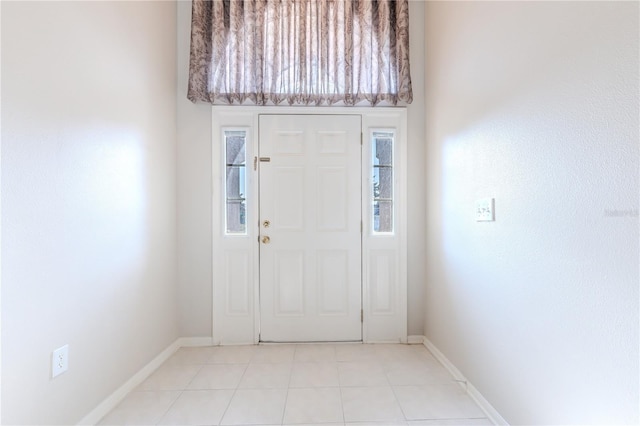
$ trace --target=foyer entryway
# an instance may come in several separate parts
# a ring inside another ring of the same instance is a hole
[[[212,107],[212,343],[225,345],[267,342],[407,342],[407,157],[406,108]]]

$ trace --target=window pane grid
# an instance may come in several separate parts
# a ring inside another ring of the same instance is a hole
[[[392,132],[375,131],[372,135],[372,166],[373,182],[372,187],[373,215],[372,220],[374,233],[392,233],[394,229],[394,204],[393,185],[394,179],[393,174],[393,151],[395,134]]]
[[[225,230],[227,234],[242,235],[246,235],[247,231],[246,222],[246,142],[247,132],[243,130],[224,130],[226,179],[225,182]]]

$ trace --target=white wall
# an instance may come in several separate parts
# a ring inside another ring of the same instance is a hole
[[[2,261],[2,219],[2,203],[1,190],[0,193],[0,425],[2,422],[2,409],[1,411],[2,403],[2,313]],[[2,139],[0,134],[0,190],[2,187]],[[0,53],[0,82],[2,79],[2,56]],[[2,128],[1,121],[1,115],[2,103],[0,102],[0,129]],[[1,15],[2,5],[0,2],[0,26],[2,21]],[[2,44],[2,32],[0,29],[0,47]],[[0,86],[0,100],[2,99],[1,83]]]
[[[639,185],[638,82],[638,2],[429,2],[426,7],[426,86],[428,242],[425,333],[511,424],[638,423],[638,416],[638,282],[639,237],[638,208]],[[496,222],[474,222],[474,199],[495,196]]]
[[[177,150],[178,252],[178,310],[180,335],[187,337],[210,337],[212,333],[212,214],[211,173],[211,106],[203,103],[193,104],[187,98],[187,85],[189,62],[191,11],[191,1],[178,1],[177,6]]]
[[[424,190],[426,175],[426,169],[424,161],[426,151],[424,118],[425,106],[425,61],[423,45],[425,30],[423,18],[424,14],[425,4],[424,0],[410,0],[409,6],[410,28],[410,54],[413,96],[413,102],[407,107],[408,143],[408,163],[407,213],[408,233],[407,237],[408,291],[408,335],[423,335],[424,307],[424,299],[426,243],[424,236],[426,231],[426,224],[424,219],[426,208],[426,195]]]
[[[212,254],[211,211],[212,207],[211,184],[211,106],[204,104],[193,104],[186,99],[189,57],[191,2],[178,2],[178,166],[178,226],[179,230],[178,255],[180,333],[184,336],[211,336],[212,310]],[[409,179],[408,200],[410,231],[408,237],[408,334],[423,334],[423,311],[424,259],[426,251],[424,215],[425,207],[424,177],[425,169],[423,160],[425,155],[424,134],[424,65],[422,43],[424,39],[424,2],[413,0],[410,4],[410,29],[412,78],[414,93],[414,101],[408,108],[409,150],[408,175]]]
[[[175,38],[176,6],[170,2],[3,2],[2,7],[2,380],[2,424],[74,424],[177,338],[176,297],[175,76],[176,46]],[[51,350],[69,343],[70,370],[57,378],[50,380]]]

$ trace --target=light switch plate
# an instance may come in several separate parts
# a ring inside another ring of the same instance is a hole
[[[494,211],[495,203],[493,198],[485,198],[476,200],[476,221],[480,222],[485,221],[494,221],[495,219]]]
[[[55,350],[52,354],[52,379],[68,370],[68,352],[69,348],[67,344]]]

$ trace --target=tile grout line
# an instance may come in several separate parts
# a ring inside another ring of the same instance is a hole
[[[336,347],[337,346],[333,345],[333,351],[334,361],[336,365],[336,370],[338,381],[338,387],[340,395],[340,402],[342,414],[342,421],[343,425],[346,425],[346,420],[344,406],[344,400],[343,396],[341,383],[340,378],[340,372],[338,358],[337,354]]]
[[[250,357],[249,358],[247,363],[244,368],[244,370],[234,389],[230,399],[218,422],[218,425],[222,425],[223,420],[228,411],[229,408],[239,388],[241,382],[244,377],[253,357],[255,351],[255,347],[251,352],[252,352]],[[212,357],[210,358],[213,358],[213,354]]]
[[[340,360],[338,359],[337,348],[334,347],[335,353],[336,366],[338,377],[338,388],[339,386],[341,404],[343,417],[343,424],[347,425],[346,424],[346,416],[344,406],[344,398],[342,390],[344,390],[343,389],[340,372],[340,363],[345,361],[344,360]]]
[[[295,355],[298,349],[298,345],[295,345],[293,355],[291,360],[291,364],[289,372],[289,377],[286,390],[285,402],[283,408],[280,425],[284,425],[284,417],[285,417],[288,400],[288,397],[291,380],[293,371],[293,368],[295,360]]]
[[[179,393],[175,400],[171,403],[165,412],[161,415],[155,425],[159,425],[183,394],[190,384],[203,368],[204,364],[178,364],[178,366],[195,365],[201,366],[191,379],[186,385],[183,389],[176,389]],[[164,363],[158,368],[161,368],[168,362],[170,358]]]
[[[408,420],[407,415],[406,415],[398,397],[392,384],[391,383],[390,379],[385,367],[385,361],[383,361],[380,357],[380,364],[389,387],[391,390],[397,405],[400,410],[402,414],[403,418],[405,424],[408,424]]]

